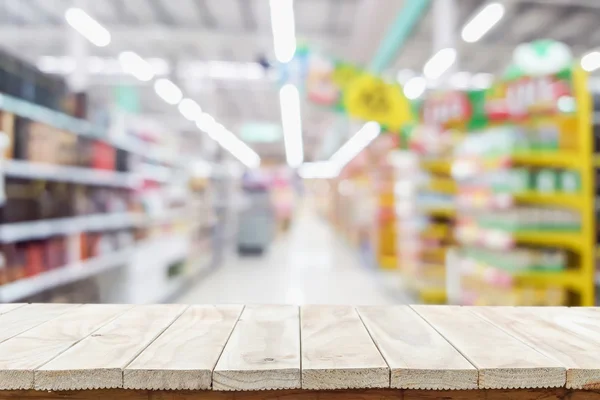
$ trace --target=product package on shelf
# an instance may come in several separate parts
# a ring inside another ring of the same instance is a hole
[[[454,234],[460,246],[457,253],[460,274],[458,296],[453,302],[472,305],[593,305],[593,252],[592,244],[593,224],[592,135],[590,121],[590,100],[585,73],[578,69],[569,69],[550,76],[520,77],[506,81],[498,81],[486,92],[485,107],[487,124],[469,132],[462,143],[455,150],[452,172],[458,183],[457,203],[457,221]],[[567,101],[575,107],[563,107]]]
[[[407,130],[405,139],[407,147],[418,155],[420,171],[416,176],[415,212],[419,215],[418,229],[414,231],[411,242],[418,243],[416,257],[404,270],[407,287],[417,295],[420,301],[437,304],[446,302],[446,278],[445,261],[448,250],[455,244],[454,233],[457,188],[452,173],[452,163],[454,148],[461,142],[467,127],[478,124],[478,115],[473,103],[480,100],[482,93],[475,91],[438,91],[427,94],[420,107],[418,124]]]

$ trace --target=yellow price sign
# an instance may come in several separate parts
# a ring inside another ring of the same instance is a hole
[[[386,83],[377,77],[367,74],[362,74],[351,81],[346,87],[343,100],[345,108],[350,115],[369,121],[375,121],[393,130],[399,129],[402,125],[410,120],[410,106],[403,94],[399,86]]]

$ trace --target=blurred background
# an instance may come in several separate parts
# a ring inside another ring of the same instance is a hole
[[[416,303],[483,305],[594,305],[598,248],[596,167],[600,168],[599,116],[600,68],[600,2],[594,0],[111,0],[0,0],[0,302],[224,303],[357,304]]]

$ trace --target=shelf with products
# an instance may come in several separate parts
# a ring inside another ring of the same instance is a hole
[[[419,297],[424,301],[422,293],[433,292],[435,296],[427,296],[429,300],[433,299],[438,302],[446,302],[445,283],[445,255],[449,247],[455,243],[453,232],[456,216],[456,202],[457,186],[453,176],[453,152],[456,145],[462,141],[463,133],[462,120],[467,119],[471,112],[467,100],[471,94],[467,92],[453,91],[437,91],[428,93],[419,108],[419,122],[405,131],[407,147],[417,154],[421,177],[415,198],[415,212],[419,214],[423,222],[416,238],[420,244],[416,258],[405,271],[406,279],[418,288]],[[426,276],[433,264],[440,270],[439,276],[432,280]]]
[[[592,240],[593,224],[592,136],[589,123],[590,99],[585,71],[575,69],[541,77],[521,77],[507,81],[498,81],[486,93],[485,111],[488,125],[470,133],[456,150],[452,172],[459,183],[457,227],[454,233],[461,247],[457,251],[460,278],[457,287],[450,292],[461,294],[452,302],[483,305],[594,305],[593,274],[594,270]],[[567,112],[556,105],[563,98],[573,99],[577,106]],[[526,91],[514,89],[524,87]]]
[[[70,166],[55,165],[44,163],[29,162],[22,160],[5,160],[0,168],[5,176],[17,178],[22,178],[68,182],[91,185],[130,188],[134,188],[139,181],[139,178],[137,174],[125,172],[119,172]]]
[[[0,92],[0,112],[2,116],[2,131],[10,136],[10,131],[7,127],[15,125],[18,119],[45,126],[51,131],[67,133],[110,146],[128,153],[136,154],[142,157],[162,162],[172,163],[177,161],[176,154],[145,143],[137,138],[123,136],[110,138],[106,133],[109,128],[105,126],[99,126],[83,119],[74,117],[63,112],[55,110],[21,99]]]
[[[77,262],[29,277],[26,277],[0,286],[0,303],[5,303],[17,301],[44,291],[88,278],[105,272],[111,269],[120,267],[128,263],[133,254],[133,248],[128,248],[104,255],[87,260]]]

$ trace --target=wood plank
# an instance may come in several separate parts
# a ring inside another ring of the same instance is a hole
[[[528,308],[505,307],[483,308],[471,307],[471,311],[478,315],[547,356],[556,360],[567,369],[566,376],[566,388],[585,389],[600,388],[600,335],[597,329],[589,336],[590,331],[582,331],[575,321],[585,319],[586,310],[574,310],[567,308],[554,308],[550,310],[543,310]],[[591,319],[600,321],[599,313],[592,312]]]
[[[150,392],[150,400],[279,400],[384,400],[403,400],[403,391],[399,390],[383,389],[330,390],[326,391],[314,391],[308,390],[296,389],[294,390],[256,391],[243,391],[239,392],[229,391],[206,391],[202,392],[194,391],[156,391]],[[451,399],[451,397],[446,397],[443,399]]]
[[[476,389],[478,385],[478,370],[468,361],[434,329],[408,306],[392,306],[378,307],[360,307],[356,309],[370,334],[391,370],[391,388],[442,390]]]
[[[31,329],[0,344],[0,390],[25,389],[34,389],[34,370],[66,350],[114,318],[132,307],[125,305],[83,305],[65,313],[51,320]]]
[[[566,382],[566,370],[558,362],[543,355],[521,341],[511,336],[465,308],[448,306],[412,306],[415,310],[439,332],[479,370],[479,387],[494,389],[531,388],[562,387]]]
[[[302,364],[302,388],[307,389],[385,388],[390,386],[390,374],[388,366],[372,340],[354,308],[350,306],[302,306],[301,312]]]
[[[4,314],[19,308],[25,306],[25,303],[3,303],[1,304],[0,305],[0,315]]]
[[[198,305],[189,308],[156,340],[139,355],[124,371],[124,387],[135,389],[169,390],[182,389],[210,389],[212,382],[212,372],[242,311],[243,306],[233,305],[226,306]]]
[[[550,389],[492,390],[460,390],[442,391],[420,390],[373,389],[351,390],[319,391],[299,390],[226,392],[212,391],[150,391],[115,389],[47,392],[31,390],[23,391],[0,391],[0,400],[52,400],[56,399],[69,400],[135,400],[275,400],[279,399],[310,400],[438,400],[502,400],[506,399],[515,400],[600,400],[600,393],[595,391],[578,390],[570,391],[560,388]]]
[[[48,363],[36,370],[34,377],[36,390],[70,390],[116,388],[122,387],[123,383],[122,369],[156,338],[185,310],[186,306],[180,305],[149,305],[134,307],[103,327]]]
[[[213,372],[213,390],[254,390],[293,389],[301,387],[300,361],[299,309],[295,306],[255,306],[245,307]]]
[[[80,306],[72,304],[31,304],[13,310],[4,314],[0,315],[0,343],[43,323],[52,319],[68,311]]]

